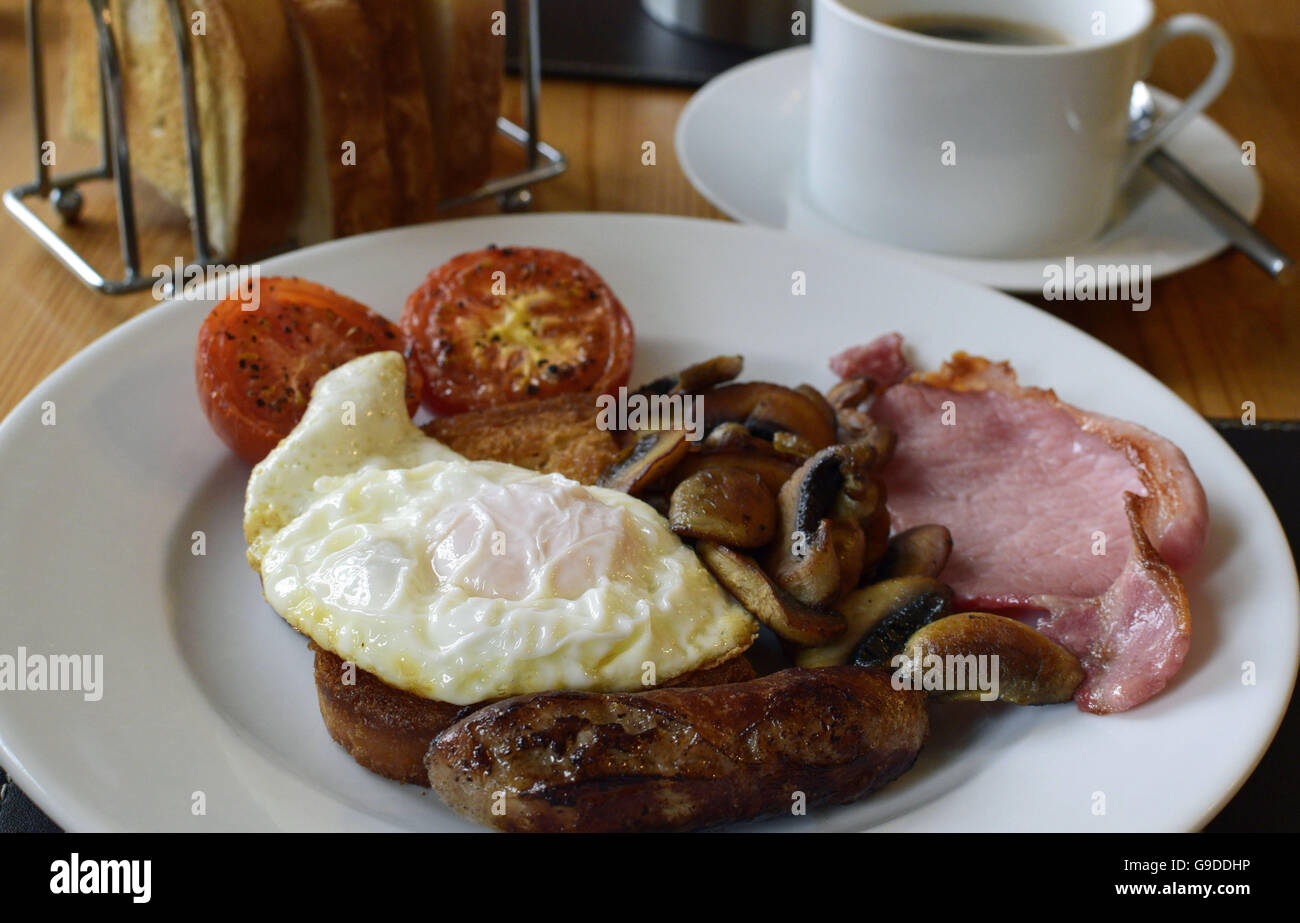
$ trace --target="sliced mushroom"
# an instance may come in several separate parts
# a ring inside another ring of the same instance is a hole
[[[852,520],[862,523],[884,510],[885,492],[884,485],[873,476],[874,450],[866,444],[859,443],[850,445],[838,445],[824,451],[839,459],[843,482],[834,502],[833,511],[835,516]]]
[[[639,387],[636,392],[646,394],[699,393],[718,384],[735,379],[740,373],[743,367],[743,357],[739,355],[719,356],[690,366],[675,374],[661,377]]]
[[[837,609],[853,624],[871,626],[862,636],[853,653],[852,662],[860,666],[888,665],[892,657],[900,651],[910,636],[926,624],[950,613],[953,595],[950,587],[934,578],[905,577],[881,581],[848,595],[839,602]]]
[[[835,412],[845,409],[868,411],[880,391],[874,379],[863,377],[842,380],[832,387],[825,397]]]
[[[889,538],[888,548],[880,562],[877,572],[877,579],[912,576],[938,577],[946,565],[952,549],[952,538],[948,529],[942,525],[928,524],[914,527]]]
[[[823,449],[803,464],[783,485],[778,496],[781,540],[773,544],[764,562],[769,573],[784,590],[808,605],[825,605],[857,585],[865,568],[873,566],[883,552],[888,525],[882,538],[877,517],[884,515],[883,489],[866,470],[872,454],[870,448],[838,445]],[[840,546],[817,539],[820,529],[832,530],[840,525]],[[863,531],[870,524],[871,533]],[[856,540],[846,544],[848,537]]]
[[[779,587],[802,603],[811,606],[819,606],[828,603],[838,596],[842,585],[842,578],[838,551],[832,539],[832,520],[822,518],[811,532],[786,533],[779,538],[768,560],[768,572]]]
[[[951,700],[980,700],[985,693],[969,679],[973,669],[978,667],[977,657],[997,657],[997,699],[1014,704],[1037,705],[1069,701],[1084,677],[1084,671],[1074,655],[1036,630],[1014,619],[986,613],[971,612],[946,616],[923,626],[907,640],[902,653],[909,659],[899,669],[918,669],[923,676],[937,666],[943,674],[946,687],[956,675],[958,666],[966,679],[957,684],[967,688],[944,688],[937,691],[940,698]],[[986,664],[984,676],[991,676],[992,663]],[[928,680],[922,688],[931,689]]]
[[[886,494],[884,485],[874,473],[875,463],[875,450],[865,443],[838,445],[826,450],[840,458],[844,480],[830,513],[836,521],[855,522],[862,531],[864,540],[861,568],[858,575],[871,574],[887,548],[890,526],[889,513],[886,507]],[[858,580],[841,587],[845,592],[857,586]]]
[[[828,426],[834,429],[837,425],[835,409],[823,394],[814,387],[806,383],[796,386],[795,390],[809,399],[809,401],[819,408]]]
[[[863,576],[876,574],[876,580],[884,579],[886,575],[878,574],[878,564],[887,552],[890,538],[890,518],[888,509],[882,504],[876,512],[861,522],[865,544],[863,555]]]
[[[769,439],[777,432],[789,432],[802,437],[819,449],[835,442],[835,428],[828,423],[820,407],[798,391],[776,384],[761,382],[723,385],[704,394],[705,428],[709,430],[724,422],[742,422],[755,435]]]
[[[919,600],[930,599],[932,604],[948,589],[935,581],[916,582],[884,581],[853,592],[842,598],[834,607],[846,620],[846,632],[839,638],[830,644],[798,650],[793,653],[793,660],[799,667],[814,667],[846,664],[852,661],[855,653],[869,634],[887,619],[917,606]]]
[[[803,437],[796,434],[782,431],[773,434],[771,444],[778,453],[794,457],[801,462],[816,453],[817,447]]]
[[[880,392],[874,380],[867,378],[841,380],[828,394],[828,400],[834,409],[839,441],[843,443],[865,442],[873,447],[877,453],[872,469],[881,470],[892,457],[896,442],[896,434],[888,427],[875,421],[869,412]]]
[[[852,443],[870,445],[874,452],[871,470],[882,471],[892,458],[897,445],[897,435],[891,428],[863,415],[862,419],[855,423],[855,427],[850,434]]]
[[[785,484],[780,495],[783,518],[782,525],[789,532],[797,531],[806,535],[815,531],[819,522],[831,512],[845,480],[840,458],[831,448],[818,454],[803,464]]]
[[[740,548],[757,548],[767,544],[776,536],[777,514],[775,498],[757,473],[737,468],[718,468],[702,470],[682,480],[672,493],[668,516],[670,527],[675,533],[696,539],[702,539]]]
[[[726,422],[712,429],[699,444],[699,451],[747,450],[772,454],[776,451],[772,443],[750,433],[743,423],[733,422]]]
[[[780,538],[772,546],[764,561],[766,570],[783,590],[808,605],[822,605],[838,595],[841,588],[841,574],[836,550],[831,540],[831,521],[828,516],[844,481],[839,459],[827,448],[806,462],[783,484],[778,496],[779,526]]]
[[[817,404],[793,389],[783,388],[773,389],[766,390],[754,405],[745,422],[750,431],[765,438],[772,438],[777,432],[787,432],[802,439],[815,451],[836,442],[836,430],[826,420]]]
[[[775,453],[769,449],[765,451],[743,450],[702,451],[689,453],[672,474],[674,478],[684,478],[702,470],[718,468],[739,468],[752,471],[760,476],[769,490],[776,494],[799,466],[795,460]]]
[[[770,439],[755,435],[743,423],[728,421],[713,427],[698,445],[699,451],[740,449],[777,454],[795,459],[800,464],[819,449],[799,434],[782,431],[773,433]]]
[[[866,565],[867,539],[860,525],[852,521],[834,520],[831,525],[831,538],[838,564],[839,574],[839,583],[837,593],[842,594],[845,590],[855,588],[860,581]]]
[[[841,460],[846,476],[853,476],[864,477],[875,469],[877,464],[875,447],[864,441],[841,443],[831,447],[830,451],[834,452]]]
[[[820,611],[804,605],[783,592],[768,577],[753,559],[739,552],[713,542],[701,541],[696,544],[696,551],[703,562],[725,588],[762,623],[783,639],[796,644],[817,645],[828,643],[844,633],[845,619],[836,613]]]
[[[622,452],[602,473],[597,485],[636,495],[664,477],[688,454],[687,432],[680,429],[671,429],[642,435]]]

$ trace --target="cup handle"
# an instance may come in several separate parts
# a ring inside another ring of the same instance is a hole
[[[1216,22],[1200,14],[1188,13],[1173,16],[1156,26],[1148,36],[1141,71],[1144,76],[1148,73],[1155,56],[1162,47],[1173,39],[1187,35],[1198,35],[1206,39],[1212,46],[1215,56],[1214,64],[1200,85],[1173,111],[1158,118],[1146,135],[1131,145],[1124,165],[1123,178],[1127,179],[1153,151],[1162,146],[1214,100],[1226,86],[1234,66],[1234,50],[1228,35]]]

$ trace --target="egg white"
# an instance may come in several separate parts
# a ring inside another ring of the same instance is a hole
[[[300,425],[252,472],[246,497],[245,526],[250,562],[261,572],[266,600],[288,623],[331,651],[396,687],[430,698],[463,705],[515,694],[560,689],[614,691],[638,689],[720,661],[751,645],[758,625],[719,585],[652,507],[628,495],[505,464],[468,461],[423,433],[409,420],[404,403],[404,362],[397,352],[361,356],[320,379]]]

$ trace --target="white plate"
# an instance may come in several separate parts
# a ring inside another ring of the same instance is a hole
[[[812,51],[805,47],[771,53],[729,70],[708,83],[693,96],[681,114],[676,129],[676,151],[684,172],[697,190],[721,211],[740,221],[817,237],[854,235],[812,206],[802,184],[802,155]],[[1225,239],[1170,189],[1142,170],[1125,192],[1121,218],[1098,238],[1070,254],[1077,264],[1151,265],[1154,279],[1174,273],[1212,257],[1228,245]],[[1201,115],[1166,147],[1239,213],[1254,221],[1263,200],[1256,168],[1241,164],[1241,146],[1210,119]],[[1009,291],[1042,292],[1045,264],[1062,264],[1067,253],[1046,258],[1001,260],[954,257],[890,248],[895,255],[904,255],[947,273]],[[1158,106],[1168,108],[1172,97],[1153,89]]]
[[[393,317],[427,270],[457,253],[491,243],[554,246],[582,256],[608,280],[634,316],[638,338],[636,380],[724,351],[745,354],[747,377],[830,385],[826,355],[890,329],[905,331],[921,363],[932,366],[958,348],[1013,360],[1027,382],[1054,385],[1064,399],[1151,426],[1183,447],[1207,488],[1213,524],[1204,563],[1187,578],[1195,623],[1188,663],[1165,694],[1128,713],[1096,718],[1072,707],[934,707],[934,733],[917,766],[894,784],[855,805],[754,825],[760,829],[1047,830],[1184,830],[1211,818],[1251,771],[1277,727],[1294,680],[1297,651],[1297,589],[1291,556],[1270,505],[1238,457],[1196,413],[1137,366],[1062,322],[1005,296],[852,246],[724,223],[641,216],[544,215],[449,222],[329,243],[267,262],[267,274],[298,274],[334,287]],[[22,788],[60,824],[75,830],[470,830],[425,790],[391,783],[360,768],[327,737],[318,712],[307,643],[271,612],[245,559],[240,520],[246,469],[212,435],[197,405],[192,370],[193,343],[207,303],[168,303],[144,313],[90,346],[33,391],[0,426],[0,653],[103,654],[104,698],[91,704],[76,692],[0,692],[0,758]],[[794,271],[807,273],[807,296],[790,294]],[[1257,685],[1241,684],[1243,662],[1256,664]],[[191,554],[195,531],[206,534],[206,557]],[[44,402],[54,402],[55,426],[42,425]],[[206,815],[191,813],[195,792],[205,795]],[[1093,814],[1096,791],[1106,794],[1106,814]]]

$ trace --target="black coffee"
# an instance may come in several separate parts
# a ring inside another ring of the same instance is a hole
[[[1067,38],[1054,30],[1040,26],[992,17],[951,14],[933,14],[929,15],[906,15],[883,21],[888,25],[934,38],[982,44],[1027,46],[1067,44]]]

